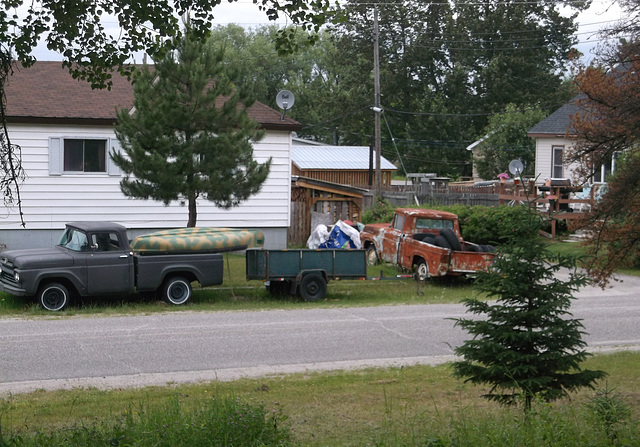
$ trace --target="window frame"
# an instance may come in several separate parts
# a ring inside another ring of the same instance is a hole
[[[551,178],[564,178],[564,153],[565,147],[561,145],[553,145],[551,149]],[[559,169],[560,170],[559,174],[555,169]],[[561,154],[557,157],[557,151]],[[560,158],[559,164],[557,158]]]
[[[90,176],[121,176],[121,169],[112,161],[109,155],[111,151],[120,152],[121,148],[118,139],[109,137],[83,136],[77,136],[49,137],[49,175],[54,176],[64,176],[75,175]],[[105,141],[105,171],[68,171],[64,170],[64,144],[65,140],[100,141]]]

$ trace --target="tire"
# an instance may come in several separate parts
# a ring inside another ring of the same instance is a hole
[[[424,260],[420,260],[416,265],[415,270],[417,279],[420,281],[424,281],[428,279],[430,275],[429,274],[428,266]]]
[[[436,237],[435,234],[431,233],[418,233],[413,235],[413,238],[419,241],[423,242],[432,243],[434,238]]]
[[[165,302],[172,305],[183,305],[188,302],[192,295],[192,287],[190,281],[183,277],[177,276],[167,279],[162,287],[162,297]]]
[[[59,283],[50,283],[44,285],[38,290],[37,299],[39,305],[46,310],[51,311],[60,311],[65,309],[69,303],[70,297],[69,292],[65,286]]]
[[[495,247],[492,245],[485,245],[485,252],[490,253],[495,251]]]
[[[327,292],[327,283],[321,274],[313,273],[309,273],[303,277],[299,284],[298,291],[299,296],[306,301],[317,301],[325,297]]]
[[[374,245],[369,245],[366,249],[366,253],[367,265],[371,266],[375,266],[379,263],[379,259]]]
[[[453,230],[447,229],[443,229],[445,230],[441,230],[440,235],[446,239],[449,244],[450,248],[455,251],[461,251],[462,249],[460,242],[457,237]]]
[[[434,240],[433,245],[435,245],[442,248],[451,249],[450,245],[444,236],[437,236]]]

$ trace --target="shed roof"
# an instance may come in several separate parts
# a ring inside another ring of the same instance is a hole
[[[291,151],[292,162],[300,169],[305,170],[310,169],[333,170],[365,170],[369,169],[369,156],[370,148],[365,146],[292,146]],[[381,157],[381,170],[397,170],[396,166],[383,157]]]
[[[12,76],[9,77],[5,86],[6,98],[6,114],[8,122],[41,123],[59,124],[67,122],[83,124],[113,124],[116,119],[116,110],[130,108],[133,103],[133,87],[127,79],[117,73],[113,74],[111,90],[103,89],[92,89],[88,82],[74,79],[60,61],[38,61],[30,68],[16,67]],[[288,117],[282,118],[281,113],[257,101],[248,110],[249,116],[261,124],[263,128],[271,130],[300,130],[302,126],[296,121]],[[218,101],[222,104],[222,98]]]

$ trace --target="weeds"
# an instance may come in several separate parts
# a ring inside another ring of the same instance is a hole
[[[142,406],[131,406],[116,418],[104,419],[95,419],[89,422],[82,421],[71,426],[48,431],[40,430],[30,434],[16,435],[0,438],[0,447],[19,446],[29,447],[34,446],[68,447],[101,445],[112,446],[188,446],[192,447],[205,446],[290,446],[288,429],[281,424],[286,418],[276,409],[268,411],[262,403],[243,402],[239,399],[227,398],[214,398],[196,408],[190,408],[182,403],[179,396],[174,396],[162,409],[146,409]]]

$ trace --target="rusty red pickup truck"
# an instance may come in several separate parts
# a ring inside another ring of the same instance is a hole
[[[432,277],[465,275],[489,268],[493,262],[496,255],[493,246],[476,244],[464,241],[461,236],[457,215],[448,212],[426,209],[401,208],[396,210],[391,224],[366,224],[360,234],[362,244],[366,251],[369,265],[374,265],[381,260],[416,272],[418,279],[423,280]]]

